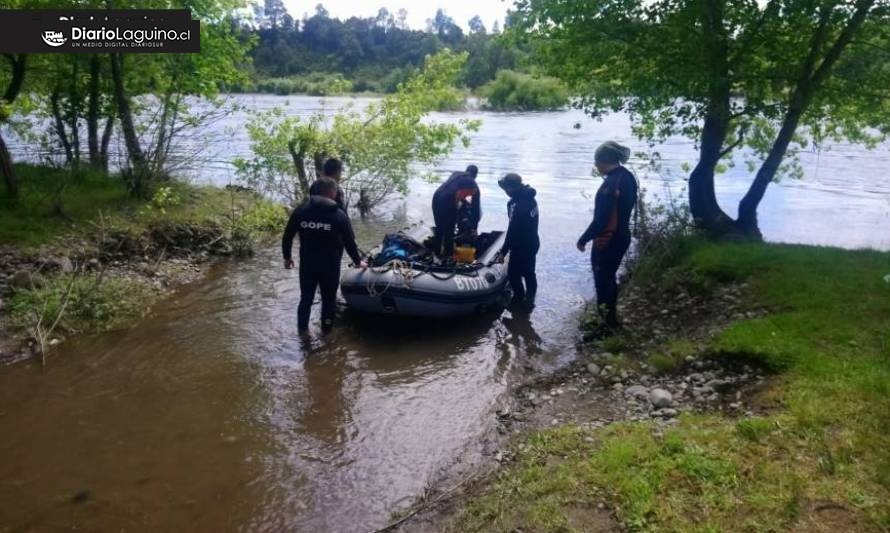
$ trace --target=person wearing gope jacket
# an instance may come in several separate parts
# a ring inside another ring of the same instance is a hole
[[[510,198],[507,205],[509,221],[506,237],[498,257],[503,260],[509,253],[508,276],[513,292],[512,306],[525,301],[532,303],[537,292],[536,257],[540,247],[540,242],[538,233],[539,215],[535,189],[522,183],[522,178],[518,174],[510,173],[497,182]]]
[[[630,149],[608,140],[595,151],[595,168],[603,176],[604,180],[595,197],[594,219],[579,240],[577,246],[580,251],[585,251],[587,243],[593,241],[591,260],[597,297],[598,310],[605,326],[604,334],[620,326],[617,319],[617,298],[618,294],[617,273],[618,269],[631,241],[630,218],[637,201],[638,188],[636,179],[632,173],[621,164],[628,162]]]
[[[342,255],[345,248],[354,264],[363,268],[367,266],[361,259],[348,215],[336,202],[338,186],[333,179],[322,177],[315,181],[310,188],[310,198],[293,212],[286,227],[282,242],[282,250],[286,269],[293,269],[292,249],[294,237],[298,234],[300,239],[300,258],[299,273],[301,294],[298,310],[298,329],[301,333],[308,330],[311,308],[317,289],[320,288],[322,299],[322,329],[326,332],[332,328],[336,309],[336,296],[339,285]]]

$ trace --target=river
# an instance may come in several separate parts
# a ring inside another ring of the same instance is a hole
[[[368,319],[344,313],[334,335],[301,341],[295,332],[295,311],[299,293],[295,272],[282,270],[278,252],[272,246],[247,262],[217,265],[205,279],[158,306],[151,315],[131,330],[70,341],[51,357],[45,370],[31,361],[0,370],[0,531],[100,530],[361,532],[377,528],[432,484],[467,470],[493,450],[495,412],[512,382],[525,374],[553,369],[573,359],[579,312],[593,293],[587,258],[573,246],[591,216],[591,196],[600,179],[590,176],[593,148],[607,138],[632,143],[626,118],[617,115],[596,123],[575,110],[555,113],[469,113],[485,121],[469,149],[458,149],[436,169],[442,175],[476,162],[483,191],[483,229],[504,228],[506,201],[495,182],[504,172],[517,171],[538,190],[543,245],[539,258],[540,295],[534,313],[434,324]],[[827,152],[802,155],[806,179],[771,185],[761,209],[761,226],[768,241],[890,249],[890,155],[841,144]],[[195,173],[195,178],[223,185],[234,178],[225,160],[248,151],[243,112],[218,123],[211,137],[189,139],[213,160]],[[405,201],[355,224],[364,248],[374,245],[385,232],[430,218],[429,199],[433,185],[417,181]],[[644,186],[654,195],[683,197],[682,163],[695,161],[693,145],[677,138],[658,148],[665,168],[658,175],[633,162]],[[742,164],[718,178],[719,199],[731,212],[751,179]],[[248,108],[265,108],[289,102],[289,112],[306,115],[320,109],[319,98],[238,96]],[[465,114],[441,114],[433,119],[456,120]]]

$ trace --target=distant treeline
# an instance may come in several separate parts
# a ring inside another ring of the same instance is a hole
[[[502,39],[497,20],[489,30],[478,16],[469,21],[467,33],[441,9],[428,21],[427,28],[423,31],[410,29],[406,22],[407,13],[404,9],[394,14],[382,7],[377,16],[367,18],[353,17],[343,20],[332,18],[320,3],[313,14],[298,21],[287,11],[281,0],[266,0],[262,5],[255,4],[253,21],[243,23],[242,30],[245,38],[254,39],[252,83],[231,88],[237,91],[256,91],[283,94],[297,93],[334,94],[345,92],[365,92],[390,93],[414,71],[423,65],[424,58],[445,48],[458,52],[467,51],[470,57],[459,79],[460,86],[474,90],[494,80],[500,70],[524,70],[526,51]]]

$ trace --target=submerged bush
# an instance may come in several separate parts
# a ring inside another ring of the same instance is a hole
[[[498,71],[497,77],[482,88],[482,94],[487,100],[487,108],[499,111],[535,111],[556,110],[569,105],[569,96],[565,87],[557,79],[546,77],[538,77],[507,70]]]

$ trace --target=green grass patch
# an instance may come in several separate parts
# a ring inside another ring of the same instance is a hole
[[[97,276],[64,275],[51,278],[40,288],[15,293],[11,302],[11,311],[14,322],[21,327],[30,328],[39,323],[48,330],[58,320],[58,328],[70,332],[98,332],[111,330],[128,324],[142,316],[146,309],[151,292],[148,287],[139,282],[114,278],[102,278]]]
[[[232,191],[210,186],[196,186],[177,181],[167,182],[159,186],[151,199],[138,199],[129,194],[122,178],[88,170],[74,176],[68,170],[17,164],[16,170],[21,180],[20,198],[11,199],[4,190],[0,194],[0,243],[29,249],[50,243],[56,238],[73,234],[95,234],[100,225],[140,233],[150,226],[163,223],[199,223],[213,221],[232,230],[254,234],[266,232],[276,233],[280,231],[286,218],[283,208],[252,193]]]
[[[486,494],[466,507],[459,526],[468,531],[571,531],[567,521],[573,507],[593,504],[605,492],[626,526],[638,531],[802,531],[815,520],[814,501],[839,504],[851,521],[832,525],[840,530],[887,531],[890,526],[890,326],[890,286],[883,278],[890,273],[890,253],[797,246],[753,244],[713,244],[697,241],[677,256],[673,276],[700,279],[703,285],[748,281],[753,303],[775,311],[762,318],[737,322],[712,341],[708,349],[730,358],[742,353],[784,374],[775,393],[784,409],[762,416],[736,420],[717,415],[685,416],[659,438],[648,423],[619,424],[594,432],[563,428],[530,437],[530,451],[521,453],[517,465],[504,472]],[[682,339],[677,339],[675,349],[666,349],[661,366],[670,367],[684,352]]]

